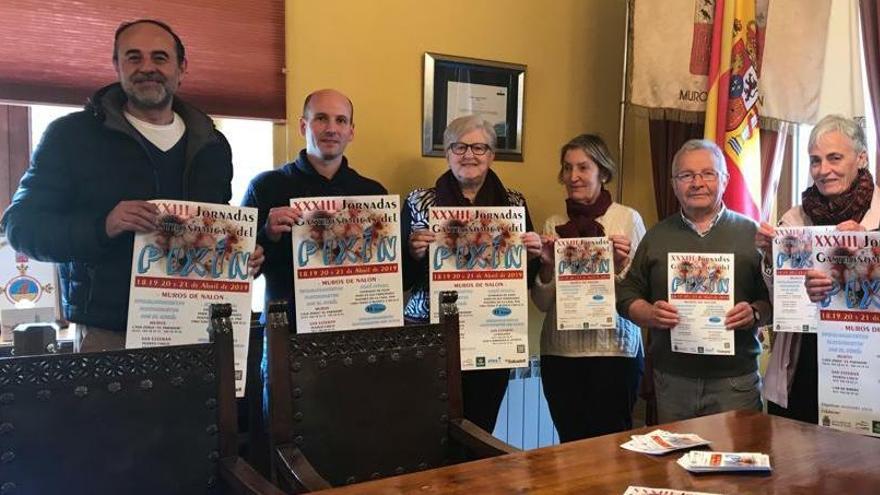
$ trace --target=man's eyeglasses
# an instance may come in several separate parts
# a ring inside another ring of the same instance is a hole
[[[475,156],[485,155],[491,149],[490,145],[483,143],[474,143],[470,144],[458,142],[450,144],[448,148],[453,153],[457,155],[464,155],[469,148]]]
[[[701,173],[683,172],[672,177],[682,183],[692,183],[699,176],[704,182],[709,183],[713,183],[718,180],[721,174],[716,171],[706,171]]]

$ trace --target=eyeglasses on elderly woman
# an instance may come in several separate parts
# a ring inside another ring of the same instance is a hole
[[[459,142],[454,142],[449,145],[448,149],[457,155],[464,155],[469,148],[474,155],[480,156],[485,154],[492,149],[489,144],[481,143],[474,143],[470,144]]]

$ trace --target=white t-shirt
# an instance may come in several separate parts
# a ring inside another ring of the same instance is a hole
[[[124,113],[125,117],[132,126],[149,141],[163,152],[167,151],[173,147],[184,135],[186,128],[184,121],[175,111],[173,114],[173,120],[170,124],[164,125],[157,125],[139,119],[126,111]]]

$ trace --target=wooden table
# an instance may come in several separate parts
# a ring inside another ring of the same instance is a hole
[[[692,475],[674,462],[683,454],[679,451],[662,456],[652,456],[628,451],[619,447],[631,434],[651,431],[653,427],[462,464],[368,482],[322,492],[330,494],[414,494],[435,493],[471,495],[482,494],[568,493],[579,494],[623,494],[629,485],[729,494],[794,495],[823,494],[880,495],[880,439],[860,436],[750,411],[736,411],[663,425],[668,431],[697,433],[712,442],[712,450],[723,451],[762,452],[770,455],[773,472],[769,474],[748,473]]]

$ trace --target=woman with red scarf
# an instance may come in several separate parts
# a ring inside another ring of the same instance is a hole
[[[870,230],[877,229],[880,222],[880,194],[869,171],[864,130],[856,122],[840,116],[829,115],[819,121],[809,136],[810,173],[814,184],[802,192],[802,204],[792,208],[782,216],[778,226],[835,226],[837,231]],[[772,350],[765,377],[764,396],[768,400],[768,413],[815,424],[818,423],[818,376],[816,335],[781,332],[774,335]],[[756,234],[756,245],[763,255],[765,283],[772,292],[772,243],[776,229],[763,222]],[[831,278],[818,271],[812,270],[807,273],[807,291],[813,301],[821,300],[831,287]]]
[[[532,291],[532,297],[537,307],[546,312],[541,339],[541,364],[544,392],[561,441],[564,442],[632,429],[632,413],[643,368],[644,356],[640,328],[632,322],[617,315],[617,328],[583,330],[561,330],[557,328],[554,271],[555,257],[553,243],[557,238],[608,237],[613,245],[614,264],[617,280],[622,279],[628,269],[632,254],[645,232],[645,226],[638,212],[613,201],[604,186],[614,176],[616,168],[606,145],[598,136],[586,134],[575,137],[561,148],[559,180],[567,190],[566,215],[553,215],[545,223],[540,271]]]

